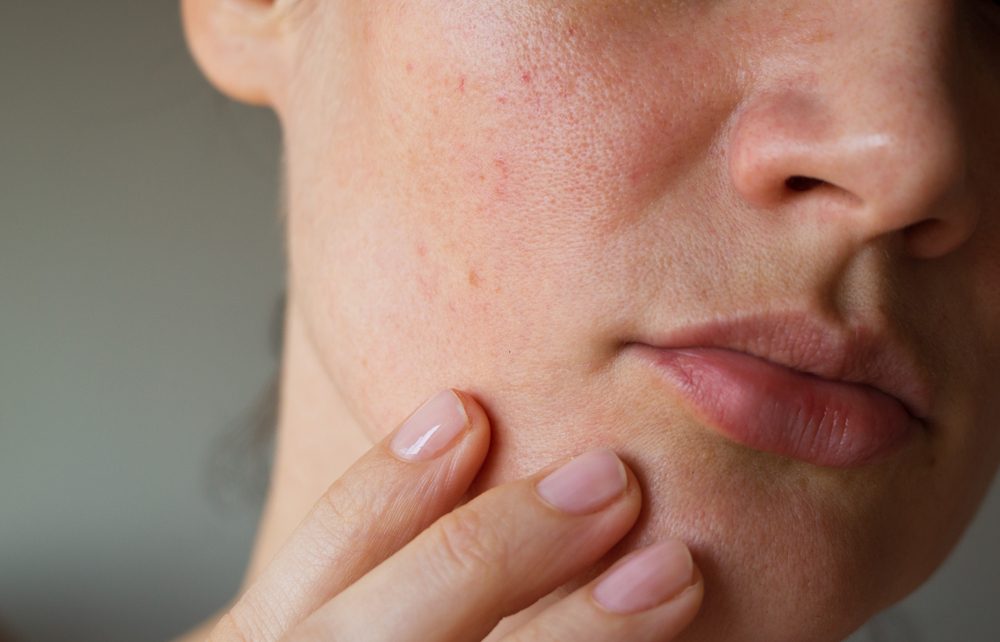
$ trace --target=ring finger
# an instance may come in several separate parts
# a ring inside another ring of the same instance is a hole
[[[636,642],[672,640],[690,623],[699,609],[703,594],[703,580],[686,546],[678,540],[669,540],[629,554],[601,576],[548,608],[503,638],[502,642],[538,642],[542,640],[572,640],[576,642],[607,642],[625,640]]]

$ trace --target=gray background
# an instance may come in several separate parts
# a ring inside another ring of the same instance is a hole
[[[249,551],[260,504],[258,459],[246,438],[255,401],[272,377],[276,363],[270,343],[270,325],[283,280],[281,233],[276,217],[280,135],[269,113],[237,106],[216,95],[198,75],[183,46],[175,2],[0,0],[0,622],[20,640],[161,640],[177,634],[224,603],[237,588]],[[1000,575],[1000,493],[994,492],[957,552],[929,583],[862,639],[1000,641],[1000,609],[995,593]]]

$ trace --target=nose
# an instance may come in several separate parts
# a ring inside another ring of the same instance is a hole
[[[949,89],[955,51],[954,18],[947,15],[943,3],[886,0],[867,4],[864,17],[845,3],[820,21],[827,30],[823,38],[802,38],[789,50],[764,54],[801,62],[767,77],[748,90],[734,118],[728,141],[729,174],[736,191],[752,206],[780,212],[789,217],[815,217],[812,221],[859,244],[890,235],[902,236],[906,250],[917,258],[936,258],[954,251],[970,237],[976,226],[976,210],[968,202],[965,185],[967,151],[960,126],[959,105]]]

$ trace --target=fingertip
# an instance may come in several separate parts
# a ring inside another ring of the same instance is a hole
[[[637,503],[641,504],[643,495],[640,482],[637,476],[629,465],[628,462],[622,459],[622,463],[627,477],[627,485],[626,494],[632,497]]]
[[[626,478],[626,488],[617,502],[618,506],[617,509],[623,516],[624,523],[630,528],[633,526],[640,516],[642,510],[643,494],[640,482],[637,476],[629,465],[628,462],[619,455],[618,457],[624,471]]]
[[[467,419],[467,428],[464,436],[457,448],[463,451],[461,458],[467,465],[481,466],[485,461],[491,445],[491,424],[488,414],[480,402],[471,393],[450,387],[464,409]]]
[[[686,595],[691,589],[700,590],[701,576],[694,561],[690,550],[684,542],[676,539],[669,539],[632,553],[624,558],[603,576],[594,587],[592,595],[596,602],[609,612],[619,614],[631,614],[646,611],[668,603],[677,603],[681,598],[685,601],[697,596]]]
[[[468,427],[471,432],[484,432],[488,439],[491,427],[489,418],[484,408],[474,396],[462,390],[454,388],[449,388],[450,391],[457,396],[465,411],[468,422]]]
[[[388,439],[388,447],[397,458],[407,462],[423,462],[438,458],[462,442],[471,428],[471,419],[464,400],[451,389],[444,389],[429,398],[410,415]]]
[[[704,577],[695,559],[692,563],[692,578],[691,585],[682,591],[675,599],[676,602],[682,600],[691,604],[692,614],[692,618],[700,609],[703,600],[705,587],[704,582]]]

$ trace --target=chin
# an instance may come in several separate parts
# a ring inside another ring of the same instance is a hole
[[[840,642],[880,611],[905,596],[925,579],[947,552],[913,536],[924,508],[907,489],[926,454],[926,444],[917,440],[882,464],[851,470],[827,469],[750,449],[728,440],[674,406],[651,409],[636,399],[611,404],[606,395],[599,405],[579,399],[534,404],[531,422],[510,405],[493,414],[497,443],[471,495],[527,474],[562,456],[601,445],[613,447],[635,472],[644,492],[644,509],[633,530],[596,565],[564,587],[568,591],[586,583],[628,552],[667,537],[679,537],[689,545],[705,578],[705,601],[697,619],[680,639],[685,641],[768,642]],[[577,427],[539,433],[531,427],[540,425]],[[549,407],[552,417],[538,420],[539,407]]]

